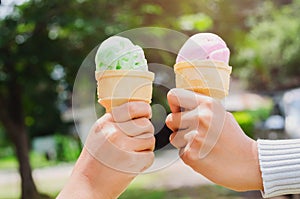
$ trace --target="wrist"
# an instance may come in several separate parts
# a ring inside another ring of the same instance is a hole
[[[86,177],[90,185],[95,189],[94,192],[111,198],[115,198],[121,194],[136,176],[136,174],[127,173],[116,170],[105,165],[98,160],[90,154],[85,147],[82,152],[82,156],[80,158],[84,159],[81,165],[78,165],[80,169],[78,170],[82,176]]]
[[[258,149],[258,145],[256,141],[252,140],[252,153],[253,161],[252,165],[253,169],[252,169],[254,177],[253,178],[253,190],[263,190],[262,174],[260,168],[259,158]]]
[[[117,198],[126,188],[134,178],[136,175],[131,174],[118,171],[108,167],[103,164],[90,154],[85,147],[84,147],[78,160],[73,170],[69,183],[67,183],[66,188],[67,189],[62,192],[71,193],[73,197],[72,198],[100,198],[104,199]],[[69,197],[60,197],[63,198],[71,198],[69,194],[63,194]]]

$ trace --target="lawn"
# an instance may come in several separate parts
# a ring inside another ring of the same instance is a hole
[[[118,199],[142,199],[140,198],[147,199],[241,199],[245,198],[235,192],[229,191],[214,185],[205,185],[207,186],[189,187],[185,187],[178,189],[173,190],[157,189],[152,190],[148,189],[137,188],[133,186],[129,187]],[[2,193],[0,193],[0,199],[18,199],[17,195],[5,195]],[[58,193],[54,191],[50,193],[47,191],[46,192],[48,195],[54,198]]]
[[[239,193],[211,184],[199,185],[192,187],[181,187],[176,189],[159,185],[163,178],[167,179],[166,173],[163,174],[158,172],[155,172],[150,174],[138,176],[120,197],[120,199],[174,199],[240,199],[244,199],[245,197]],[[54,198],[59,192],[65,184],[72,169],[73,165],[72,163],[64,164],[58,164],[54,162],[48,162],[45,157],[38,154],[33,153],[30,155],[31,163],[35,169],[34,174],[35,181],[38,189],[41,193],[44,193]],[[15,199],[19,198],[20,192],[20,180],[17,171],[17,163],[14,157],[0,159],[0,174],[6,174],[6,180],[0,178],[0,199]],[[176,178],[172,178],[172,180],[177,180]],[[180,167],[180,170],[184,168]],[[188,172],[185,169],[184,172]],[[181,181],[181,178],[177,179]]]
[[[149,189],[150,185],[158,179],[162,178],[164,176],[159,176],[154,173],[150,175],[142,175],[135,179],[125,192],[120,196],[120,199],[165,199],[204,199],[242,199],[242,197],[236,192],[231,191],[220,187],[215,185],[208,185],[192,187],[182,187],[177,189],[159,188],[155,188]],[[48,195],[54,198],[59,192],[62,188],[68,179],[68,175],[60,176],[57,178],[53,176],[44,175],[43,178],[38,177],[35,181],[39,191]],[[19,180],[15,181],[10,181],[9,180],[5,183],[0,183],[0,199],[17,199],[20,193]],[[60,168],[58,165],[56,169],[50,168],[57,174]],[[49,168],[41,169],[42,170],[46,170]]]
[[[141,199],[139,198],[148,199],[174,199],[172,198],[179,199],[241,199],[244,197],[239,196],[239,194],[235,192],[231,191],[228,190],[215,185],[204,185],[206,186],[188,187],[183,187],[179,189],[171,190],[159,189],[161,190],[155,190],[143,189],[135,187],[134,186],[130,187],[121,195],[120,199]]]
[[[29,154],[31,166],[34,168],[39,168],[48,166],[52,166],[56,164],[58,164],[54,161],[48,161],[44,155],[39,153],[34,152],[30,152],[30,154]],[[4,170],[8,169],[9,170],[16,169],[18,168],[18,164],[17,160],[15,156],[9,156],[5,157],[2,157],[0,160],[0,170]]]

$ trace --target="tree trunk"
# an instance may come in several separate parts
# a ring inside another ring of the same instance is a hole
[[[0,119],[7,134],[10,139],[15,147],[15,153],[17,157],[19,165],[19,171],[21,178],[21,198],[24,199],[39,199],[40,197],[33,180],[32,174],[32,170],[30,165],[29,158],[28,153],[29,155],[29,150],[28,139],[26,129],[24,124],[15,124],[17,123],[11,121],[8,117],[3,117],[3,111],[0,110]],[[1,103],[1,98],[0,101]]]
[[[16,154],[19,164],[19,171],[21,178],[21,198],[24,199],[36,199],[40,198],[32,177],[32,171],[29,160],[29,155],[28,157],[29,152],[28,139],[27,134],[25,129],[26,128],[21,125],[19,125],[15,127],[16,132],[10,132],[11,138],[12,141],[15,146],[15,150]]]
[[[29,150],[28,139],[25,125],[24,121],[23,112],[19,87],[16,84],[16,82],[12,82],[10,85],[11,88],[8,97],[6,95],[6,99],[0,92],[0,120],[6,132],[13,143],[15,147],[15,151],[19,164],[19,171],[21,178],[21,199],[37,199],[41,198],[37,190],[33,180],[31,167],[29,160]]]

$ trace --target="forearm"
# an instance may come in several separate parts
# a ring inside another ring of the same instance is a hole
[[[71,176],[69,181],[59,195],[57,199],[72,198],[96,198],[107,199],[116,198],[123,192],[133,179],[134,179],[135,175],[121,172],[113,169],[106,166],[89,154],[87,150],[84,148],[74,168]]]

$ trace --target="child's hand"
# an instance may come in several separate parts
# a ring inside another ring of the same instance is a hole
[[[222,105],[217,101],[209,97],[198,94],[191,91],[180,89],[172,89],[168,94],[168,99],[172,113],[167,117],[166,122],[167,126],[174,132],[170,137],[171,143],[180,150],[180,155],[184,162],[198,172],[205,176],[213,182],[231,189],[240,191],[247,190],[262,190],[262,184],[256,142],[246,136],[230,113],[226,112]]]
[[[114,108],[111,113],[107,113],[94,124],[85,144],[85,148],[98,160],[107,166],[120,171],[131,173],[138,173],[148,168],[152,163],[154,159],[154,155],[153,151],[155,143],[154,132],[154,128],[149,119],[151,118],[151,108],[149,104],[142,102],[130,102],[121,106]]]
[[[89,134],[84,147],[68,182],[57,198],[61,199],[68,198],[78,199],[85,198],[99,198],[104,199],[117,198],[127,187],[137,174],[146,169],[154,162],[154,155],[153,151],[155,143],[154,132],[154,128],[150,121],[151,113],[151,108],[149,104],[142,102],[130,102],[114,109],[111,113],[107,113],[98,120],[93,126]]]

